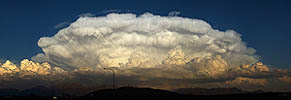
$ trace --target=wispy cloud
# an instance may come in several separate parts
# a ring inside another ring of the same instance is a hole
[[[115,13],[122,12],[122,10],[116,9],[108,9],[110,10],[105,10],[101,12],[105,14],[110,13]]]
[[[91,17],[96,16],[94,14],[90,13],[82,13],[84,14],[80,14],[76,17]]]
[[[66,27],[71,23],[68,21],[64,22],[58,24],[53,27],[56,29],[58,29]]]
[[[68,26],[74,21],[77,19],[79,19],[81,17],[92,17],[96,16],[92,13],[83,13],[76,16],[76,17],[67,21],[59,23],[54,26],[55,29],[60,29]]]
[[[181,12],[179,11],[172,11],[168,13],[168,16],[176,16],[180,15]]]

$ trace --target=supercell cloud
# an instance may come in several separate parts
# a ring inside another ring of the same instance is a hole
[[[240,34],[232,30],[221,31],[213,28],[206,22],[202,20],[175,16],[161,16],[148,13],[137,15],[128,13],[124,14],[111,13],[105,16],[94,17],[90,16],[82,16],[67,27],[60,30],[53,37],[42,37],[38,42],[39,47],[44,51],[32,57],[35,62],[26,59],[21,62],[20,67],[7,60],[4,64],[0,64],[0,79],[6,82],[1,82],[0,86],[19,86],[31,87],[25,85],[40,84],[48,84],[50,80],[57,80],[59,88],[69,92],[72,90],[66,88],[76,88],[78,84],[85,86],[84,89],[95,89],[95,87],[105,87],[102,85],[107,85],[111,84],[111,72],[103,69],[105,67],[114,67],[117,75],[117,82],[119,86],[132,85],[166,89],[188,88],[199,87],[205,88],[230,87],[236,87],[248,90],[255,90],[260,89],[274,91],[290,91],[291,71],[282,69],[271,68],[265,65],[261,62],[256,62],[258,59],[253,48],[247,47],[245,43],[241,40]],[[13,85],[11,80],[24,83],[20,85]],[[75,89],[79,93],[87,93],[86,92]]]
[[[178,48],[182,51],[184,55],[181,59],[184,64],[196,58],[214,57],[219,54],[228,64],[228,67],[232,67],[244,64],[250,64],[256,62],[258,57],[254,55],[255,51],[253,48],[247,47],[245,43],[241,40],[240,34],[232,30],[221,31],[213,28],[206,22],[202,20],[175,16],[164,16],[154,15],[150,13],[146,13],[141,15],[129,14],[120,14],[112,13],[105,16],[93,17],[81,17],[69,26],[61,30],[51,37],[42,37],[38,43],[39,47],[42,48],[43,52],[31,58],[38,62],[48,61],[56,65],[65,67],[71,69],[82,67],[89,67],[94,69],[97,67],[118,67],[123,68],[131,66],[134,67],[155,67],[158,65],[164,64],[164,60],[168,59],[166,62],[169,62],[169,51]],[[136,57],[139,59],[132,59]],[[144,65],[140,64],[147,63]]]

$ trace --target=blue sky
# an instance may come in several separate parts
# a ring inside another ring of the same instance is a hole
[[[137,0],[81,0],[77,1],[71,0],[34,0],[0,0],[0,42],[1,46],[0,53],[0,59],[9,59],[15,62],[25,58],[29,58],[42,51],[37,45],[37,42],[40,37],[47,36],[52,36],[60,29],[58,25],[62,26],[61,24],[66,25],[66,22],[72,22],[77,19],[80,14],[86,14],[90,13],[96,16],[101,16],[105,15],[110,11],[140,14],[147,12],[164,16],[168,15],[169,12],[174,11],[180,11],[180,16],[201,19],[211,24],[213,28],[223,30],[231,29],[236,31],[241,34],[244,42],[246,42],[248,47],[252,47],[257,50],[257,55],[261,56],[263,62],[269,65],[287,68],[291,68],[291,52],[290,54],[291,48],[291,0],[238,0],[234,1],[228,0],[167,0],[143,0],[145,1]]]

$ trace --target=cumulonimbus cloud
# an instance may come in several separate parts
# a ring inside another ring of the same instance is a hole
[[[124,14],[111,13],[105,16],[94,17],[90,16],[82,16],[67,27],[60,30],[53,37],[42,37],[38,42],[39,47],[44,51],[32,57],[35,62],[26,59],[21,62],[21,66],[17,66],[8,60],[0,66],[0,80],[6,81],[0,84],[13,87],[15,85],[6,83],[16,81],[13,83],[26,82],[30,85],[38,83],[47,84],[51,79],[47,78],[57,79],[60,87],[76,88],[75,83],[82,84],[88,87],[104,87],[103,85],[111,84],[112,72],[102,69],[105,67],[111,67],[116,73],[118,86],[133,85],[166,89],[171,89],[197,87],[207,88],[220,87],[237,87],[248,90],[259,89],[279,91],[290,91],[291,70],[272,69],[260,62],[254,63],[259,59],[255,54],[255,50],[247,46],[242,40],[239,33],[232,30],[222,31],[213,28],[206,22],[198,19],[194,19],[176,16],[161,16],[148,13],[137,15],[128,13]],[[28,86],[16,84],[19,87]],[[75,88],[79,92],[86,93]],[[49,65],[54,63],[54,67]],[[72,83],[72,86],[67,85]]]
[[[198,57],[203,58],[203,57],[219,55],[228,62],[229,66],[237,66],[243,64],[249,64],[255,62],[258,58],[254,55],[255,50],[246,46],[246,45],[242,40],[239,33],[232,30],[222,31],[213,28],[206,22],[202,20],[175,16],[164,16],[154,15],[150,13],[145,13],[139,16],[130,13],[122,14],[112,13],[105,16],[91,17],[81,17],[70,25],[70,26],[60,30],[53,37],[43,37],[39,40],[38,45],[44,52],[32,57],[33,60],[41,62],[47,61],[60,66],[65,66],[69,68],[89,67],[94,68],[97,66],[114,67],[120,67],[128,63],[131,56],[137,52],[141,53],[155,65],[162,64],[163,60],[167,58],[169,51],[177,47],[181,48],[185,54],[185,58],[186,62]]]

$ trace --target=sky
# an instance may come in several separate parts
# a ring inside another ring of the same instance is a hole
[[[86,15],[104,16],[111,12],[124,13],[129,13],[142,14],[146,12],[163,16],[167,16],[170,12],[175,11],[180,12],[179,16],[205,20],[215,29],[224,30],[232,29],[241,34],[243,41],[246,42],[247,46],[255,49],[257,54],[265,64],[282,68],[291,68],[290,58],[291,44],[290,34],[291,30],[291,12],[291,1],[287,0],[266,0],[262,1],[250,0],[233,1],[229,0],[188,0],[190,1],[182,0],[147,0],[143,1],[137,0],[102,0],[82,0],[77,1],[71,0],[41,0],[27,0],[23,1],[17,0],[1,0],[0,5],[0,42],[1,46],[0,53],[0,59],[9,59],[15,62],[17,62],[25,58],[29,58],[41,52],[41,48],[38,47],[37,43],[40,38],[46,36],[52,36],[61,29],[70,23],[75,21],[79,16]]]

